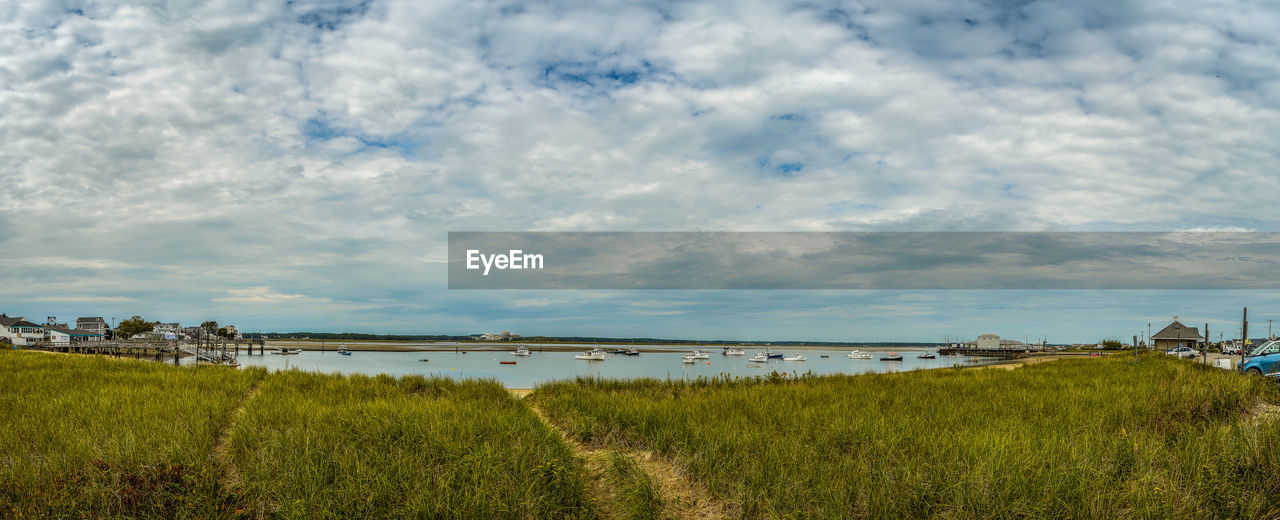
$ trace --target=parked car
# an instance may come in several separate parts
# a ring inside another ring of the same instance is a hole
[[[1180,358],[1193,358],[1201,355],[1198,351],[1189,347],[1183,346],[1170,349],[1165,352],[1166,355],[1171,355]]]
[[[1255,375],[1263,375],[1275,377],[1280,376],[1280,341],[1269,341],[1256,348],[1246,356],[1241,368],[1246,374]]]
[[[1242,349],[1240,347],[1233,344],[1224,344],[1219,351],[1223,354],[1230,355],[1238,355],[1242,353]]]

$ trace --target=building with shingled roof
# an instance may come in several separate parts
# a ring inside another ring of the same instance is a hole
[[[1150,337],[1156,350],[1166,350],[1184,346],[1195,348],[1199,348],[1199,344],[1205,341],[1196,327],[1188,327],[1178,321],[1175,317],[1173,322]]]

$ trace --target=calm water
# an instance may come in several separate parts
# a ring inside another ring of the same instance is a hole
[[[509,352],[473,351],[465,354],[452,352],[354,352],[349,357],[332,352],[307,351],[296,355],[241,355],[239,359],[243,366],[259,366],[275,369],[294,368],[325,373],[441,376],[455,378],[486,378],[498,380],[508,388],[531,388],[540,383],[583,376],[623,379],[648,377],[677,379],[726,374],[737,376],[766,375],[772,372],[827,374],[853,374],[939,368],[977,364],[972,358],[955,358],[917,359],[920,350],[900,349],[905,359],[899,362],[879,360],[883,353],[872,351],[872,359],[850,359],[845,356],[848,351],[774,350],[789,355],[798,353],[807,356],[804,362],[773,360],[763,364],[746,361],[757,349],[747,349],[747,356],[723,356],[716,350],[708,350],[712,358],[688,365],[682,362],[680,353],[642,353],[637,356],[607,354],[604,361],[577,360],[573,357],[577,352],[534,352],[528,357],[512,356]],[[501,365],[498,361],[516,361],[517,365]]]

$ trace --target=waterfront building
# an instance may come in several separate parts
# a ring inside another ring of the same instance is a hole
[[[1179,322],[1175,316],[1173,322],[1150,337],[1156,350],[1166,350],[1184,346],[1196,349],[1200,348],[1205,339],[1200,334],[1197,327],[1189,327]]]
[[[13,345],[18,346],[27,346],[34,345],[44,340],[44,327],[26,320],[22,317],[10,317],[4,314],[0,314],[0,337],[6,340]]]

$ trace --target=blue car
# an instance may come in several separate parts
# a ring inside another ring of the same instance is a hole
[[[1250,353],[1241,366],[1241,368],[1246,374],[1255,375],[1263,375],[1275,377],[1280,376],[1280,340],[1275,341],[1270,341],[1256,348]]]

